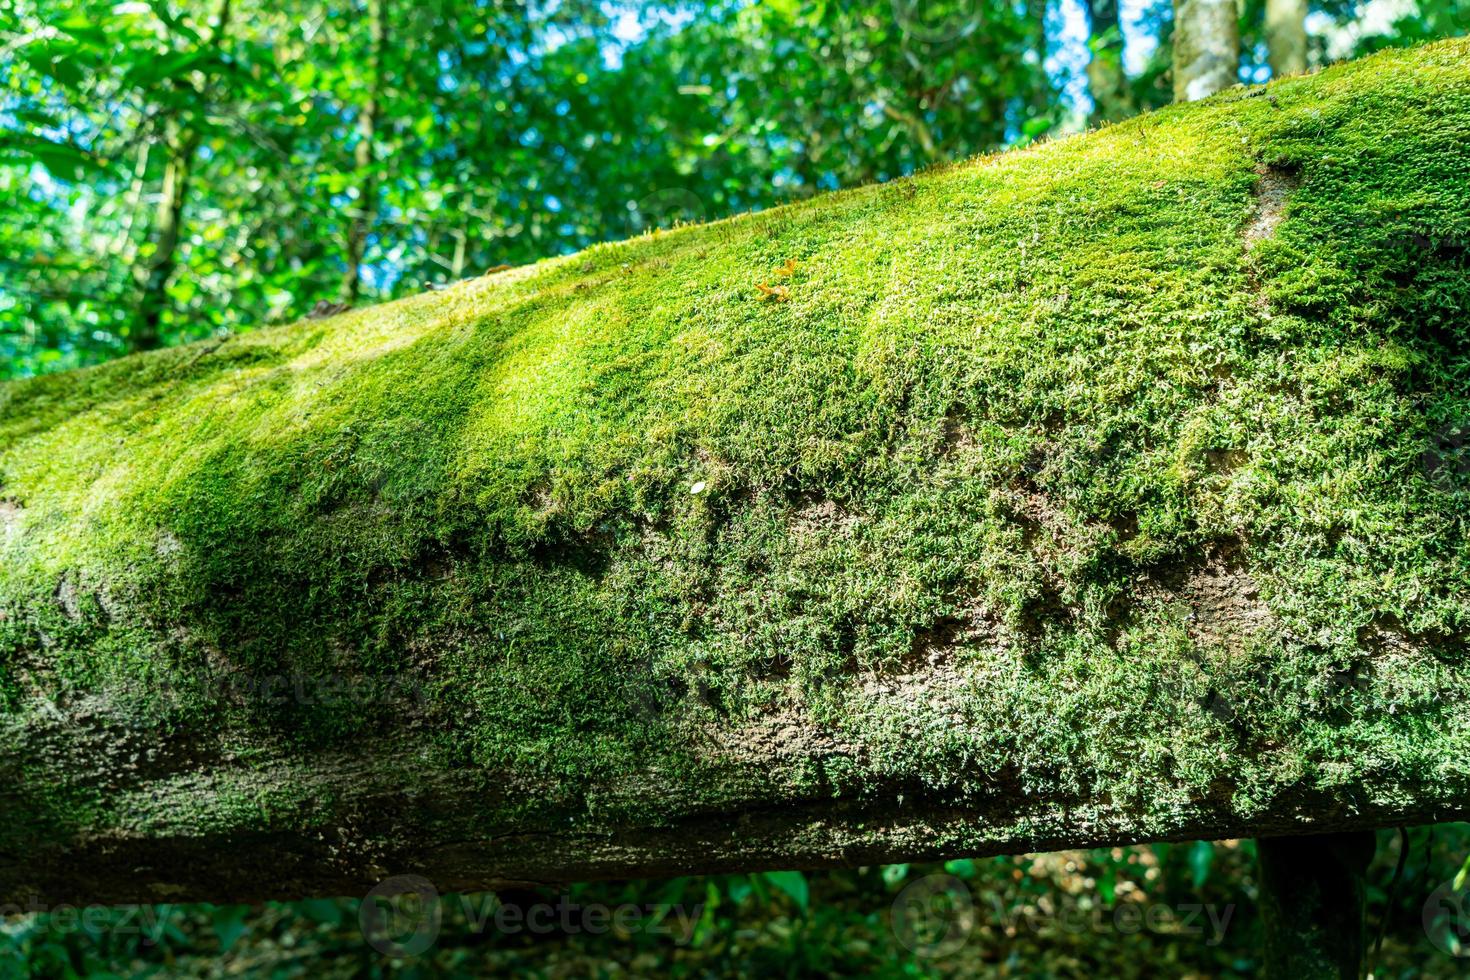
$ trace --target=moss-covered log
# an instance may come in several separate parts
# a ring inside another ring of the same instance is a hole
[[[447,890],[500,883],[888,861],[1168,839],[1321,833],[1470,816],[1470,713],[1466,709],[1470,485],[1461,434],[1470,420],[1470,44],[1456,40],[1213,98],[1063,141],[701,227],[682,228],[478,279],[395,304],[0,386],[0,901],[234,899],[362,890],[384,874],[419,871]]]

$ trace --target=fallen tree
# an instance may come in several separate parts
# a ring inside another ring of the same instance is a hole
[[[0,902],[237,900],[361,892],[395,872],[423,873],[441,889],[775,867],[807,868],[1177,839],[1323,834],[1470,816],[1470,715],[1464,711],[1470,482],[1462,443],[1470,372],[1470,44],[1456,40],[1220,96],[1078,137],[727,221],[648,235],[374,308],[0,387]]]

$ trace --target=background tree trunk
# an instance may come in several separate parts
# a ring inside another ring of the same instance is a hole
[[[359,114],[358,127],[359,139],[354,152],[354,164],[359,180],[356,209],[346,245],[346,268],[341,290],[341,301],[353,305],[359,297],[361,281],[361,267],[367,237],[377,213],[378,178],[374,169],[375,155],[373,144],[376,137],[381,106],[384,70],[383,65],[388,39],[386,0],[368,0],[371,46],[370,57],[371,91]]]
[[[1175,13],[1173,75],[1175,101],[1183,102],[1201,99],[1236,84],[1238,80],[1240,50],[1238,12],[1235,0],[1178,0]]]
[[[1307,67],[1307,38],[1305,26],[1307,7],[1305,0],[1266,0],[1265,21],[1268,49],[1268,61],[1274,78],[1304,72]]]
[[[1375,836],[1371,831],[1258,840],[1261,905],[1266,937],[1266,977],[1270,980],[1357,980],[1362,974],[1365,958],[1364,910],[1366,895],[1366,871],[1375,851]]]
[[[197,127],[175,115],[165,125],[166,164],[151,232],[154,247],[134,272],[141,292],[132,327],[127,339],[130,349],[136,351],[155,349],[161,345],[161,326],[163,315],[168,306],[167,287],[177,268],[191,175],[202,136]],[[229,27],[231,12],[231,0],[222,1],[207,44],[210,48],[221,44]],[[201,104],[207,92],[194,92],[192,84],[180,83],[192,95],[197,95]]]
[[[1133,113],[1133,109],[1123,66],[1123,43],[1116,0],[1088,0],[1091,57],[1087,69],[1089,88],[1094,104],[1092,121],[1117,120]]]
[[[161,343],[161,319],[168,304],[167,286],[176,271],[190,175],[200,140],[197,133],[182,131],[178,123],[170,123],[166,140],[166,163],[152,228],[153,248],[136,270],[140,296],[133,328],[128,338],[130,349],[137,351],[156,349]]]

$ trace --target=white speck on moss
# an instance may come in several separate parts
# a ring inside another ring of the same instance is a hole
[[[706,488],[706,481],[699,481],[690,486],[690,493],[693,495],[697,495],[703,492]]]

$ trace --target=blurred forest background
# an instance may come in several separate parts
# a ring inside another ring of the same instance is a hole
[[[0,0],[0,379],[74,367],[132,351],[295,319],[330,304],[378,301],[682,221],[716,218],[1116,120],[1170,101],[1175,15],[1168,0],[723,0],[664,3],[618,0],[362,0],[333,4],[281,0]],[[1293,21],[1306,50],[1286,64],[1311,66],[1470,29],[1469,0],[1181,0],[1180,12],[1236,4],[1240,81],[1261,82],[1272,75],[1271,31]]]
[[[142,908],[58,909],[0,920],[0,977],[418,978],[503,976],[520,978],[727,977],[784,978],[843,976],[1089,980],[1244,978],[1259,976],[1261,943],[1252,842],[1225,841],[1131,847],[803,874],[795,871],[637,882],[581,884],[565,890],[441,897],[432,909],[412,899],[321,899],[259,906],[163,905]],[[1367,922],[1371,976],[1377,980],[1458,980],[1470,973],[1470,912],[1462,904],[1470,826],[1459,824],[1383,832],[1369,876]],[[616,909],[630,905],[646,910],[616,927]],[[502,902],[520,909],[525,919],[500,917]],[[648,906],[674,910],[661,920]]]
[[[711,219],[1106,123],[1172,101],[1175,14],[1168,0],[736,0],[661,4],[614,0],[359,0],[332,5],[281,0],[0,0],[0,379],[80,366],[144,349],[248,329],[414,292],[684,221]],[[392,959],[363,939],[360,897],[243,907],[197,905],[131,910],[24,910],[0,919],[0,976],[615,976],[833,975],[1049,977],[1250,976],[1259,965],[1251,844],[1203,842],[811,874],[789,873],[575,886],[568,895],[580,905],[675,903],[698,912],[686,937],[644,931],[508,933],[465,918],[499,900],[556,903],[563,894],[444,899],[438,939],[418,956]],[[1439,887],[1464,885],[1470,830],[1458,825],[1382,833],[1369,909],[1377,977],[1460,977],[1470,972],[1470,915]],[[1281,63],[1269,35],[1283,8],[1302,25],[1307,67],[1470,29],[1470,0],[1246,0],[1238,5],[1239,81],[1264,82]],[[1227,928],[1182,923],[1188,907],[1233,908]],[[910,890],[941,875],[960,891]]]

